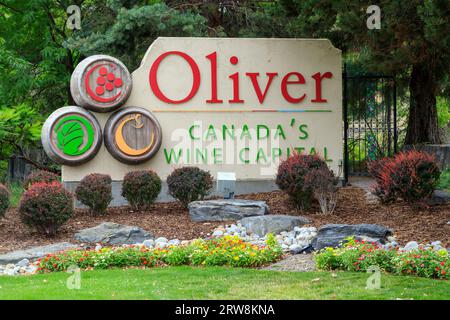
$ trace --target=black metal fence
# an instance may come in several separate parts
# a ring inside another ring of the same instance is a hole
[[[349,175],[368,175],[367,165],[368,161],[373,160],[392,155],[397,152],[397,121],[396,88],[396,80],[394,76],[374,75],[348,75],[344,69],[343,100],[344,122],[344,177],[347,182]]]

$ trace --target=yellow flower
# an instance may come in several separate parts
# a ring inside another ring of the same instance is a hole
[[[236,261],[240,260],[239,259],[239,256],[235,256],[234,259]]]

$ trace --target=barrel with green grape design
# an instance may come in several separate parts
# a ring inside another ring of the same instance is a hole
[[[89,112],[82,108],[74,106],[67,106],[59,109],[52,113],[45,122],[42,129],[41,138],[44,149],[49,157],[57,163],[69,165],[78,165],[86,162],[93,158],[97,153],[101,145],[102,139],[101,127],[95,117]]]

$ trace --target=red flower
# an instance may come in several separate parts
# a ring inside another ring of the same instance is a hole
[[[442,266],[446,265],[445,264],[445,262],[443,261],[439,264]]]
[[[441,272],[442,275],[445,275],[446,273],[445,269],[444,271],[443,269]]]

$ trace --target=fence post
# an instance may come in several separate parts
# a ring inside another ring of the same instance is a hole
[[[347,89],[347,67],[345,63],[344,62],[343,81],[343,103],[344,137],[344,185],[347,185],[348,181],[349,167],[348,142],[348,107],[347,102],[348,104]]]

